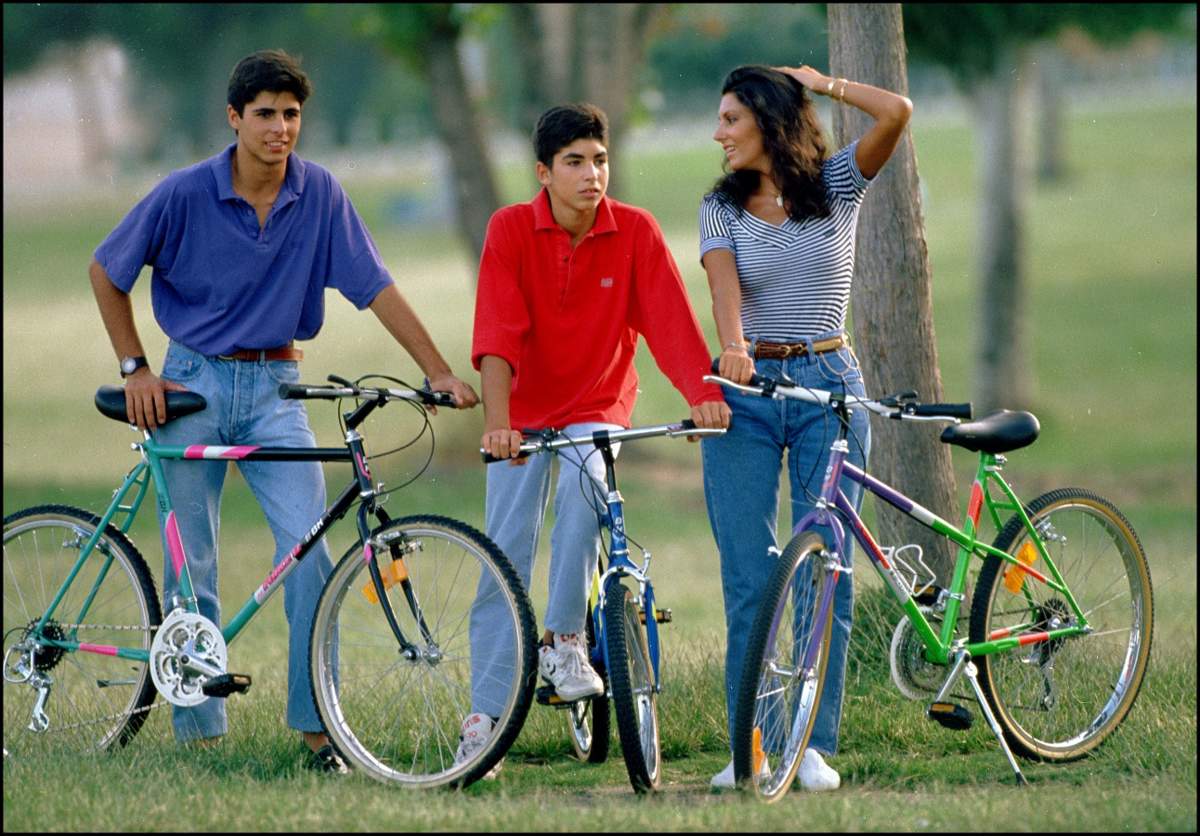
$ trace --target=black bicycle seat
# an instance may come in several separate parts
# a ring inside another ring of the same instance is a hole
[[[1034,442],[1039,435],[1040,425],[1036,417],[1030,412],[1002,410],[977,421],[959,424],[946,428],[940,436],[942,442],[959,446],[972,451],[996,454],[1022,448]]]
[[[95,405],[102,414],[112,419],[128,423],[125,394],[124,387],[108,385],[99,388],[95,397]],[[207,405],[205,398],[198,393],[187,391],[166,391],[167,421],[204,410]]]

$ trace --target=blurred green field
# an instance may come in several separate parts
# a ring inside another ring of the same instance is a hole
[[[54,764],[5,765],[5,829],[46,828],[47,822],[17,798],[52,807],[56,829],[129,827],[120,815],[97,817],[114,772],[133,777],[124,798],[161,797],[160,811],[218,791],[228,804],[188,819],[194,828],[252,828],[221,817],[256,809],[266,786],[288,791],[269,803],[272,828],[406,829],[572,827],[577,806],[596,813],[581,826],[632,829],[792,829],[802,809],[813,829],[1195,829],[1196,447],[1196,110],[1194,98],[1174,105],[1078,112],[1069,123],[1069,179],[1029,194],[1029,347],[1037,377],[1034,408],[1044,427],[1037,445],[1011,454],[1007,475],[1024,499],[1065,483],[1090,487],[1119,504],[1137,528],[1151,561],[1157,613],[1154,659],[1144,696],[1113,743],[1080,765],[1029,767],[1036,791],[1017,798],[1005,783],[1008,767],[984,728],[956,737],[922,720],[920,707],[896,696],[878,667],[892,623],[873,623],[870,609],[860,608],[839,767],[853,791],[764,808],[707,796],[707,778],[727,760],[720,689],[723,625],[717,562],[700,488],[698,448],[681,441],[640,442],[623,451],[620,470],[631,534],[653,551],[656,592],[676,616],[665,637],[668,682],[661,706],[669,803],[634,806],[617,752],[603,768],[589,769],[567,760],[561,717],[535,708],[500,783],[416,806],[361,779],[345,784],[336,810],[314,807],[330,793],[295,768],[294,740],[283,729],[283,607],[273,603],[230,650],[235,669],[251,673],[257,686],[233,706],[230,742],[219,756],[174,751],[166,711],[156,711],[128,753],[115,762],[74,770]],[[91,251],[153,180],[116,182],[107,193],[37,211],[6,204],[4,220],[4,512],[39,502],[68,502],[99,511],[133,461],[128,428],[99,416],[91,404],[95,387],[115,381],[115,362],[85,275]],[[924,125],[918,109],[914,126],[931,263],[939,354],[947,400],[968,399],[975,308],[973,249],[977,200],[972,138],[966,122],[952,118]],[[422,174],[372,181],[335,169],[364,215],[391,271],[456,370],[467,377],[473,302],[471,266],[451,230],[405,229],[387,219],[395,194],[421,188]],[[697,201],[718,174],[719,153],[701,144],[622,159],[629,201],[649,208],[661,221],[711,345],[716,343],[705,278],[697,260]],[[419,482],[390,498],[389,513],[439,512],[482,526],[482,473],[475,451],[483,415],[440,412],[434,461]],[[374,321],[333,294],[324,331],[306,350],[305,380],[377,372],[418,379],[415,367]],[[223,504],[221,593],[229,614],[269,570],[270,536],[243,482],[235,477]],[[644,390],[633,420],[645,423],[682,418],[686,409],[643,348],[638,359]],[[391,409],[366,430],[373,449],[395,446],[418,429],[411,417]],[[166,346],[150,315],[148,271],[134,293],[141,334],[154,364]],[[421,469],[428,446],[380,461],[376,476],[396,485]],[[38,775],[63,769],[58,782],[79,785],[79,805],[56,808]],[[149,511],[132,533],[157,576],[162,558]],[[336,416],[325,404],[309,407],[320,444],[339,444]],[[515,166],[502,172],[507,199],[527,199],[533,177]],[[548,549],[544,537],[532,590],[536,612],[544,611]],[[330,539],[335,560],[350,544],[351,526],[342,524]],[[974,462],[956,450],[960,493]],[[182,776],[169,794],[149,781],[165,773]],[[879,581],[866,572],[854,575],[865,597]],[[1066,804],[1071,785],[1097,787]],[[897,811],[884,817],[854,810],[853,805]],[[312,798],[312,805],[288,805],[298,793]],[[932,782],[912,796],[917,778]],[[335,468],[331,486],[347,477]]]

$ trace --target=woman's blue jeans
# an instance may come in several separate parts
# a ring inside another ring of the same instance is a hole
[[[770,549],[782,548],[776,538],[780,476],[785,454],[791,493],[791,518],[793,528],[813,507],[812,500],[819,495],[838,421],[832,411],[822,406],[792,399],[777,400],[730,391],[725,394],[733,416],[727,434],[702,440],[702,456],[706,502],[719,553],[727,631],[725,683],[730,738],[746,647],[761,598],[777,560]],[[830,655],[824,688],[809,746],[827,755],[836,753],[853,607],[852,583],[837,583]],[[756,360],[756,371],[775,378],[782,372],[802,386],[865,395],[857,362],[848,346],[836,351],[782,360]],[[849,461],[864,468],[870,445],[869,416],[862,410],[852,410]],[[856,509],[861,506],[861,487],[843,478],[841,487]],[[845,564],[851,564],[853,538],[847,531]],[[817,529],[832,548],[832,532]]]

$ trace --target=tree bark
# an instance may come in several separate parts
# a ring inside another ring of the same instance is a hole
[[[996,72],[972,84],[970,98],[977,124],[979,194],[978,265],[981,292],[977,309],[975,390],[973,396],[978,415],[986,415],[999,408],[1020,409],[1029,406],[1031,375],[1024,325],[1026,301],[1023,209],[1022,201],[1027,189],[1028,172],[1018,154],[1018,87],[1010,72],[1014,60],[999,60]]]
[[[455,210],[461,234],[469,243],[477,263],[481,255],[489,219],[500,205],[489,155],[478,120],[477,111],[471,99],[457,50],[456,36],[439,30],[431,36],[427,48],[429,81],[434,94],[432,98],[436,130],[450,157],[454,187]]]
[[[932,277],[924,234],[916,156],[910,130],[906,133],[888,164],[877,174],[862,207],[857,238],[855,275],[851,297],[856,345],[869,393],[879,395],[914,389],[928,402],[943,399],[932,311]],[[830,73],[907,95],[906,50],[899,4],[829,4]],[[874,420],[870,471],[945,519],[956,520],[955,483],[949,448],[938,440],[938,433],[927,424]],[[953,559],[946,541],[880,502],[876,502],[878,529],[883,545],[919,544],[927,562],[946,586]],[[834,104],[834,129],[838,148],[861,136],[871,124],[870,117],[853,107]]]

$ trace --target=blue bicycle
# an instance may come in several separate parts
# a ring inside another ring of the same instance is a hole
[[[589,600],[587,632],[592,665],[606,682],[605,694],[571,703],[560,701],[550,690],[540,689],[538,702],[569,710],[572,744],[581,761],[600,762],[607,756],[608,700],[613,704],[626,767],[635,793],[656,791],[661,780],[661,751],[657,713],[657,695],[661,692],[659,624],[670,620],[670,611],[658,609],[649,575],[651,553],[643,548],[640,567],[630,558],[630,539],[626,533],[624,501],[617,488],[614,445],[627,441],[656,437],[694,437],[722,435],[725,429],[698,428],[690,419],[674,424],[598,431],[587,437],[569,438],[552,429],[527,435],[519,449],[521,457],[545,451],[556,452],[590,443],[605,463],[605,485],[584,484],[594,502],[600,527],[608,533],[607,560],[599,561]],[[485,463],[499,460],[483,452]],[[581,479],[587,470],[580,467]]]

